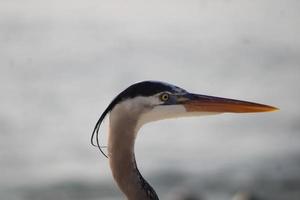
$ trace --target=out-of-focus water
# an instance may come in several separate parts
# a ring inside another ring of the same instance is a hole
[[[113,183],[107,161],[89,142],[92,129],[98,118],[113,97],[132,83],[143,80],[161,80],[175,84],[193,92],[261,102],[279,107],[280,112],[242,115],[225,115],[163,121],[147,125],[140,132],[136,146],[138,166],[153,185],[162,199],[178,199],[182,196],[195,196],[199,199],[212,200],[232,199],[236,193],[249,193],[257,199],[270,200],[298,200],[300,196],[300,145],[299,126],[300,42],[300,2],[295,0],[279,1],[228,1],[224,0],[212,1],[101,1],[35,1],[1,0],[0,5],[0,143],[0,199],[6,200],[65,199],[121,199],[122,195]],[[105,128],[103,127],[103,144],[105,144]]]

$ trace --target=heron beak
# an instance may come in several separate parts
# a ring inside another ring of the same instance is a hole
[[[266,112],[275,111],[279,109],[277,108],[272,106],[250,102],[232,99],[218,97],[202,95],[188,93],[182,97],[181,103],[185,108],[187,112],[210,112],[223,113],[227,112],[232,113],[243,113],[262,112]]]

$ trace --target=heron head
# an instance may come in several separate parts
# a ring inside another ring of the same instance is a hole
[[[260,112],[273,111],[278,109],[271,106],[250,102],[232,99],[190,93],[183,89],[173,85],[166,83],[154,81],[144,81],[135,84],[129,87],[118,95],[112,102],[113,106],[112,110],[115,116],[120,117],[121,113],[129,116],[134,116],[137,121],[137,128],[139,128],[146,123],[159,120],[171,118],[191,116],[197,116],[224,113],[239,113]]]
[[[271,106],[250,102],[232,99],[190,93],[183,89],[167,83],[154,81],[144,81],[132,85],[116,96],[102,114],[97,122],[92,134],[91,143],[99,148],[102,154],[106,156],[102,150],[99,141],[99,129],[102,122],[107,114],[110,113],[110,120],[113,124],[117,122],[128,123],[126,126],[131,125],[137,131],[140,127],[146,123],[159,120],[179,117],[194,116],[209,115],[223,113],[240,113],[261,112],[274,111],[278,109]],[[96,146],[94,142],[94,135],[95,137]]]

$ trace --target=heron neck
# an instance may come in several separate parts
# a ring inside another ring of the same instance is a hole
[[[113,119],[113,123],[110,118],[110,127],[108,143],[109,158],[109,162],[112,174],[116,182],[120,189],[126,196],[128,200],[158,200],[157,194],[147,181],[143,177],[139,171],[135,159],[134,148],[136,132],[135,130],[136,120],[126,117],[122,119]]]
[[[154,190],[150,185],[143,177],[138,169],[135,158],[134,149],[135,139],[137,130],[135,129],[136,127],[137,121],[129,116],[123,116],[117,114],[115,118],[111,113],[110,120],[110,126],[108,142],[108,147],[109,155],[108,153],[110,167],[114,178],[122,192],[125,194],[128,200],[158,200],[158,196]]]

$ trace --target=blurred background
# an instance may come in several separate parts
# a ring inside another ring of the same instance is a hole
[[[300,56],[300,1],[296,0],[212,0],[154,0],[150,1],[58,0],[47,1],[29,0],[0,0],[0,200],[46,200],[55,199],[116,200],[124,198],[113,182],[107,160],[89,143],[92,130],[101,113],[115,96],[132,83],[144,80],[159,80],[175,84],[192,92],[248,100],[280,107],[280,112],[242,115],[228,114],[196,118],[169,120],[148,124],[140,131],[136,146],[137,161],[141,172],[153,185],[161,199],[235,200],[248,199],[273,200],[300,200],[300,194],[300,116],[299,112]],[[102,145],[106,145],[107,121],[101,129]]]

